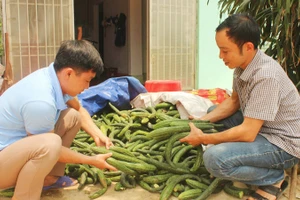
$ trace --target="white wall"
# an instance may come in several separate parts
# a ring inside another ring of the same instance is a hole
[[[197,83],[198,89],[209,89],[213,88],[232,89],[232,78],[233,70],[229,69],[223,62],[219,57],[219,50],[216,44],[215,39],[215,30],[220,22],[219,18],[218,1],[210,0],[207,6],[207,1],[199,0],[199,46],[198,53],[199,51],[198,64],[198,74]]]

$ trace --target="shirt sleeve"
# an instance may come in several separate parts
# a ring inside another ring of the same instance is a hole
[[[22,115],[24,120],[24,124],[26,131],[32,134],[36,134],[45,133],[50,131],[54,129],[56,116],[57,114],[57,109],[52,105],[46,102],[40,101],[36,102],[30,102],[23,106],[22,111]]]
[[[267,78],[263,78],[255,82],[250,90],[249,98],[245,108],[244,115],[244,116],[252,118],[270,121],[274,121],[275,118],[279,109],[280,102],[280,98],[279,94],[280,90],[280,86],[277,80],[273,78],[269,77]]]
[[[67,95],[63,95],[65,96],[63,97],[65,102],[67,102],[72,99],[75,98],[71,96],[66,94]]]

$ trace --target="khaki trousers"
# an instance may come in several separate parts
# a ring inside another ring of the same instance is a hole
[[[47,175],[62,176],[64,173],[65,164],[57,162],[59,158],[61,150],[61,145],[68,147],[70,146],[76,134],[80,128],[80,117],[78,112],[73,109],[67,109],[62,112],[55,126],[55,134],[49,133],[34,135],[24,138],[10,145],[1,151],[0,152],[0,188],[3,189],[13,187],[15,187],[14,198],[18,200],[36,200],[40,199],[44,180]]]

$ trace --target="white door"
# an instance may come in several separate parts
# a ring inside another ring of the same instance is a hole
[[[148,75],[147,80],[177,80],[181,81],[182,89],[185,90],[190,90],[195,88],[196,70],[197,27],[197,0],[150,0],[149,3],[149,56]]]
[[[68,39],[74,39],[74,17],[73,0],[3,0],[5,8],[3,12],[4,17],[3,18],[5,24],[5,28],[4,32],[7,32],[9,36],[10,50],[10,58],[13,69],[14,82],[16,82],[25,76],[38,69],[47,66],[52,62],[53,62],[57,51],[60,45],[61,41]]]

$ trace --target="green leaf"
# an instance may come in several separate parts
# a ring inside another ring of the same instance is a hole
[[[266,53],[281,63],[283,68],[294,83],[300,82],[300,39],[299,35],[300,31],[300,0],[219,0],[218,4],[220,11],[220,20],[223,14],[229,14],[247,12],[253,16],[261,26],[261,33],[262,41],[260,47],[264,45]],[[209,0],[206,2],[209,3]]]

